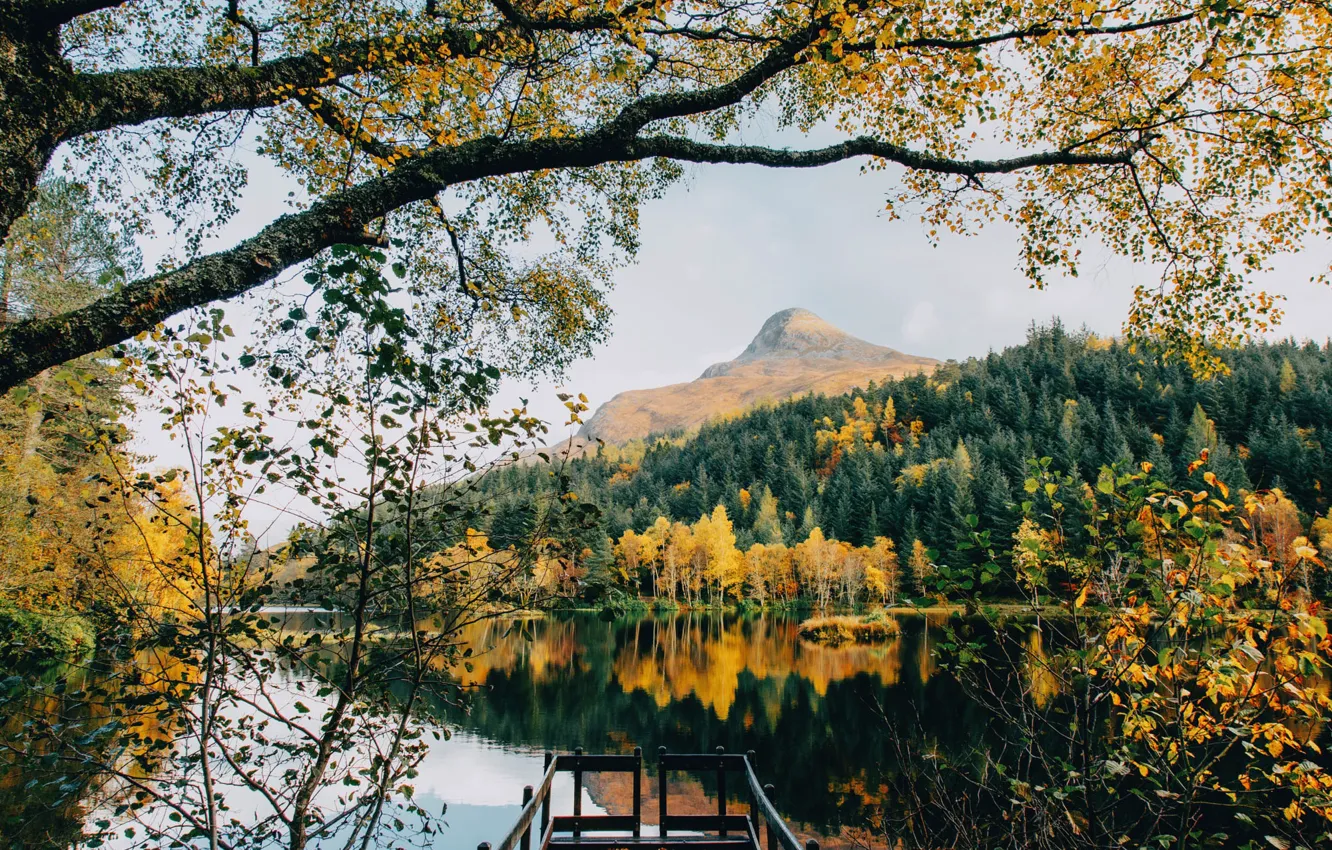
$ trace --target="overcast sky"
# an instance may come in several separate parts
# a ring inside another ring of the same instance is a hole
[[[933,248],[917,219],[890,220],[881,213],[893,173],[860,174],[859,164],[847,163],[819,169],[775,171],[749,166],[706,166],[693,169],[690,179],[645,209],[642,219],[642,250],[635,265],[621,271],[609,300],[615,311],[612,340],[570,370],[565,386],[586,393],[594,407],[622,390],[693,380],[709,364],[737,356],[770,314],[788,307],[804,307],[857,337],[918,355],[962,359],[1021,342],[1030,323],[1058,316],[1068,325],[1113,334],[1120,331],[1134,285],[1158,280],[1155,270],[1115,258],[1098,245],[1088,245],[1082,278],[1059,280],[1045,291],[1032,290],[1019,272],[1016,233],[999,224],[972,236],[951,236]],[[1324,340],[1332,326],[1332,291],[1308,281],[1332,259],[1332,246],[1321,242],[1282,262],[1280,272],[1264,279],[1265,286],[1290,297],[1282,333]],[[508,394],[527,393],[536,409],[559,415],[549,387],[510,386]]]

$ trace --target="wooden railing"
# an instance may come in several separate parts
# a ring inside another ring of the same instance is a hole
[[[635,748],[632,755],[585,755],[580,747],[572,755],[545,754],[545,771],[539,785],[523,788],[522,808],[511,830],[493,850],[531,850],[535,824],[539,850],[555,845],[619,847],[642,844],[657,847],[688,847],[692,850],[762,850],[761,834],[766,835],[767,850],[818,850],[818,842],[810,840],[802,846],[771,802],[772,785],[761,785],[754,767],[754,753],[728,755],[720,746],[714,754],[669,754],[664,747],[659,749],[658,770],[659,835],[655,837],[642,837],[642,779],[643,761],[641,748]],[[632,774],[633,808],[630,815],[583,815],[582,792],[586,772],[615,772]],[[672,771],[715,773],[718,809],[716,815],[670,814],[667,774]],[[573,774],[573,815],[551,817],[551,794],[555,773],[565,771]],[[748,814],[728,813],[728,774],[741,773],[749,803]],[[620,834],[609,836],[584,837],[587,832]],[[477,850],[492,850],[490,843],[482,843]]]
[[[746,778],[750,793],[750,818],[758,830],[758,819],[760,815],[766,828],[767,840],[767,850],[802,850],[801,845],[771,801],[771,795],[775,788],[772,784],[761,785],[755,773],[751,751],[746,757],[745,770]],[[811,839],[806,844],[804,850],[819,850],[817,841]]]

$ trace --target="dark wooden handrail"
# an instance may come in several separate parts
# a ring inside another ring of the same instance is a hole
[[[768,850],[808,850],[808,846],[803,848],[799,841],[791,831],[771,801],[770,795],[773,785],[764,786],[760,784],[752,764],[747,758],[745,770],[751,795],[751,804],[757,806],[767,828]],[[810,841],[814,850],[818,847],[817,842]],[[751,810],[751,820],[755,813]],[[757,830],[757,822],[753,825]]]

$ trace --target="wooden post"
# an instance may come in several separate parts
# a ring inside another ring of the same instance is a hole
[[[547,786],[543,796],[541,812],[541,830],[540,835],[544,844],[549,830],[550,820],[550,797],[552,792],[553,782]],[[544,756],[543,776],[548,772],[554,759],[553,752],[546,752]]]
[[[642,747],[635,747],[633,753],[635,760],[635,767],[633,777],[633,815],[634,821],[632,835],[636,838],[641,837],[641,792],[642,770]]]
[[[580,747],[576,747],[574,753],[575,757],[573,799],[573,837],[576,839],[580,837],[581,798],[582,782],[582,766],[581,757],[584,750]]]
[[[768,850],[778,850],[778,842],[776,829],[769,819],[766,823],[766,828],[768,844]],[[775,789],[772,784],[767,784],[763,786],[763,793],[770,803]]]
[[[664,765],[664,757],[667,753],[667,748],[662,745],[659,749],[659,767],[658,771],[659,793],[659,836],[664,840],[667,836],[668,796],[666,771]]]
[[[724,747],[719,746],[715,749],[719,757],[717,765],[718,813],[721,820],[719,835],[726,838],[727,832],[725,821],[727,810],[727,804],[726,773],[724,755]]]
[[[522,836],[520,843],[520,850],[531,850],[531,834],[532,830],[530,821]],[[524,787],[523,791],[522,804],[524,811],[532,800],[534,793],[533,786],[529,785]]]

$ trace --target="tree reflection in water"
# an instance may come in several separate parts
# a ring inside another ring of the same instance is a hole
[[[987,734],[987,718],[967,701],[954,679],[937,673],[930,649],[938,632],[924,616],[904,617],[902,634],[887,645],[832,648],[799,640],[796,617],[768,614],[741,616],[694,612],[670,616],[622,619],[611,624],[587,615],[548,618],[536,624],[531,642],[498,623],[484,624],[467,637],[480,651],[462,682],[471,687],[466,711],[448,710],[449,719],[486,737],[513,746],[619,752],[640,744],[649,755],[662,745],[675,752],[705,752],[722,745],[730,751],[754,750],[762,777],[776,785],[775,804],[792,820],[825,838],[867,824],[890,793],[897,770],[897,734],[959,752],[976,751]],[[705,777],[703,791],[714,791]],[[613,799],[617,789],[602,789]]]

